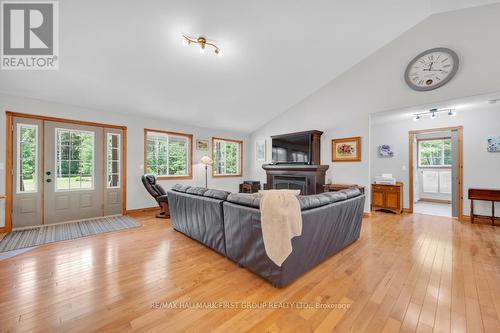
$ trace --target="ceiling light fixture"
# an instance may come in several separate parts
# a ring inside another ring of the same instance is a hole
[[[208,46],[213,48],[214,52],[217,56],[221,56],[222,52],[220,48],[212,42],[209,41],[204,37],[193,38],[186,35],[182,35],[183,39],[183,44],[184,46],[188,46],[192,44],[198,44],[200,47],[200,53],[204,54],[207,47]]]
[[[455,109],[439,109],[433,108],[428,111],[414,114],[413,116],[414,116],[413,120],[416,121],[420,120],[422,116],[428,116],[432,119],[433,119],[437,118],[437,114],[445,112],[447,113],[447,115],[452,117],[456,116],[456,112]]]

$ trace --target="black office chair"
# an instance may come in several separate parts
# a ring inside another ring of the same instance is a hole
[[[170,217],[167,194],[161,185],[157,184],[157,179],[155,175],[150,174],[146,174],[141,177],[143,183],[146,189],[154,198],[158,203],[161,209],[160,213],[155,216],[158,218],[168,218]]]

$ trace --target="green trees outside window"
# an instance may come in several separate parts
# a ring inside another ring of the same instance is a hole
[[[213,172],[214,176],[240,176],[242,175],[240,162],[241,164],[242,143],[241,141],[233,140],[215,139],[214,137],[213,142]]]
[[[18,124],[18,180],[18,186],[17,193],[36,192],[37,190],[37,174],[38,152],[37,146],[38,144],[38,128],[36,125]]]
[[[70,190],[93,189],[94,167],[94,133],[90,132],[68,129],[56,129],[56,145],[57,149],[56,156],[57,175],[56,182],[56,190],[61,191]]]
[[[419,155],[419,166],[423,167],[442,166],[451,166],[452,162],[451,151],[451,139],[448,138],[444,139],[440,139],[424,140],[418,141]]]
[[[147,131],[146,138],[146,164],[145,169],[147,173],[153,174],[159,177],[189,177],[191,165],[190,157],[191,141],[191,134],[186,136],[166,133],[161,132]]]

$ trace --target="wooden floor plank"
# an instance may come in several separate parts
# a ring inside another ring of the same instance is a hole
[[[264,280],[171,228],[168,220],[155,219],[152,214],[143,212],[133,215],[145,225],[139,228],[68,241],[44,245],[20,255],[0,261],[0,331],[75,332],[212,332],[416,332],[499,332],[500,325],[500,228],[487,225],[461,223],[453,219],[415,214],[400,215],[376,213],[364,220],[360,239],[340,253],[321,264],[285,288],[277,289]],[[221,304],[218,308],[209,308],[206,304]]]

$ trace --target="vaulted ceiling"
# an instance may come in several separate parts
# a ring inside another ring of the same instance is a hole
[[[93,109],[154,117],[162,119],[206,127],[250,132],[309,95],[433,13],[496,2],[491,0],[406,0],[340,0],[214,1],[111,0],[107,1],[85,0],[67,0],[60,2],[60,69],[56,71],[1,71],[0,76],[0,92],[81,106]],[[209,53],[203,55],[194,47],[182,47],[180,35],[184,33],[193,36],[202,35],[217,41],[223,52],[223,57],[216,57]]]

